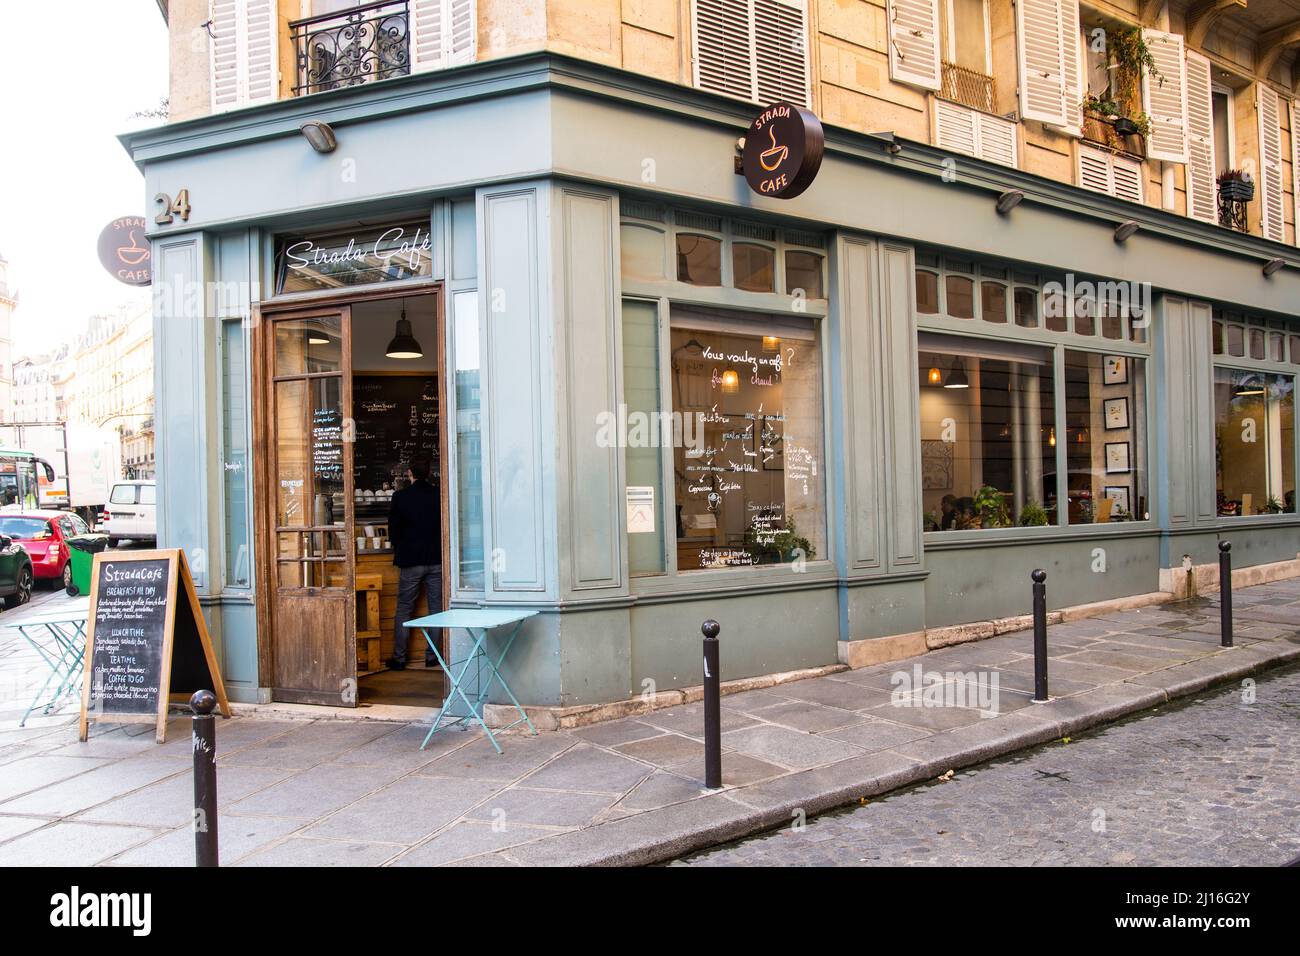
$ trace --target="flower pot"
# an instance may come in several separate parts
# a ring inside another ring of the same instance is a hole
[[[1124,117],[1117,117],[1112,124],[1116,132],[1121,136],[1132,136],[1139,135],[1140,130],[1136,123],[1132,120]]]
[[[1219,193],[1224,199],[1239,202],[1248,202],[1254,199],[1255,186],[1253,180],[1235,178],[1223,180],[1219,184]]]

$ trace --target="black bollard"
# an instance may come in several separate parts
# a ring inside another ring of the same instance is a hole
[[[1036,703],[1049,701],[1048,685],[1047,654],[1046,592],[1045,586],[1046,573],[1043,569],[1037,569],[1032,572],[1033,611],[1034,679],[1035,692],[1033,699]]]
[[[720,709],[719,640],[720,625],[713,619],[704,621],[701,629],[704,636],[703,643],[704,678],[703,684],[705,763],[705,783],[708,790],[722,787]]]
[[[218,867],[218,833],[217,780],[215,762],[215,720],[213,713],[217,701],[214,694],[207,690],[199,690],[191,696],[190,705],[194,715],[192,722],[192,744],[194,775],[194,811],[193,826],[195,837],[196,867]]]
[[[1230,542],[1222,539],[1219,543],[1219,562],[1221,613],[1221,647],[1233,647],[1232,599]]]

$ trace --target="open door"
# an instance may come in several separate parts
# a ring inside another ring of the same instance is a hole
[[[270,605],[273,699],[281,701],[352,706],[357,704],[353,531],[353,442],[347,433],[351,422],[351,314],[347,306],[265,316],[265,367],[272,372],[267,412],[269,492],[264,499],[269,510],[269,568],[273,593]]]

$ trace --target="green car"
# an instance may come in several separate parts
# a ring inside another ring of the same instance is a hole
[[[32,594],[34,577],[32,563],[30,557],[24,548],[7,535],[0,535],[0,594],[3,598],[5,608],[13,608],[28,602]]]

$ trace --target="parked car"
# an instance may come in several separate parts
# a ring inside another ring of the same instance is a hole
[[[0,594],[3,598],[4,608],[12,608],[27,603],[32,593],[34,577],[32,560],[21,544],[4,534],[0,534]]]
[[[155,542],[157,531],[156,486],[153,480],[129,480],[115,483],[110,491],[108,503],[100,518],[99,530],[109,536],[110,546],[115,546],[125,539]]]
[[[11,539],[25,550],[29,557],[34,579],[66,587],[72,582],[68,538],[90,534],[90,529],[78,514],[64,511],[30,509],[18,512],[7,512],[0,516],[0,534]]]

